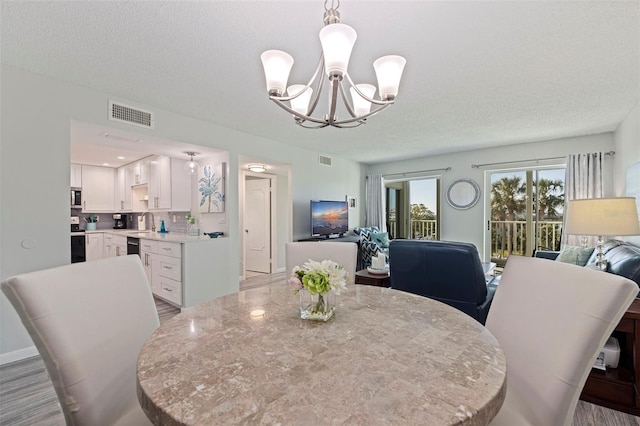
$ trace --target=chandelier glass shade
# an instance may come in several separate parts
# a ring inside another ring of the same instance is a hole
[[[186,152],[186,154],[190,156],[190,160],[185,163],[184,168],[185,171],[190,174],[197,174],[199,167],[200,167],[198,163],[194,160],[195,152]]]
[[[358,35],[352,27],[340,23],[340,16],[338,10],[339,0],[335,8],[332,1],[329,9],[325,0],[324,25],[319,34],[322,50],[322,54],[315,72],[307,84],[294,84],[287,87],[288,78],[294,62],[293,57],[287,53],[279,50],[266,50],[261,56],[269,99],[293,115],[296,124],[309,128],[319,128],[330,126],[342,128],[355,127],[365,123],[367,118],[379,112],[394,103],[406,61],[403,57],[395,55],[382,56],[373,63],[378,85],[378,99],[375,98],[376,87],[370,84],[354,84],[347,70],[351,53]],[[326,80],[329,87],[328,112],[323,116],[313,116]],[[339,119],[337,112],[339,97],[348,115]],[[349,88],[349,97],[346,93],[345,85]]]

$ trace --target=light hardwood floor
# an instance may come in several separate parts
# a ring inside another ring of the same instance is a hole
[[[33,357],[13,363],[0,366],[0,426],[57,426],[64,425],[64,419],[56,396],[43,363],[40,357]],[[640,418],[628,414],[580,401],[574,417],[574,426],[640,426]],[[284,273],[259,275],[246,279],[240,283],[240,289],[245,290],[275,283],[285,283]],[[178,309],[160,300],[156,300],[156,305],[161,323],[180,313]]]

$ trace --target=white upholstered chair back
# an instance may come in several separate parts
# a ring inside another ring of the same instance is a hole
[[[42,357],[52,381],[68,425],[77,425],[150,424],[139,405],[136,394],[136,366],[138,354],[146,339],[159,325],[157,312],[142,264],[138,256],[132,255],[73,264],[11,277],[2,283],[2,289],[16,310]]]
[[[347,284],[353,284],[355,277],[357,257],[357,244],[350,242],[290,242],[286,244],[286,280],[290,278],[293,267],[298,266],[302,267],[304,263],[310,260],[318,261],[327,260],[331,260],[343,266],[348,274]]]
[[[507,263],[487,318],[486,327],[494,334],[505,353],[507,364],[507,390],[505,402],[491,425],[571,425],[579,396],[597,355],[638,292],[638,287],[634,282],[623,277],[582,267],[544,259],[510,256]]]

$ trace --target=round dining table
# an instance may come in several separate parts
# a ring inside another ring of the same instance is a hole
[[[466,314],[435,300],[388,288],[360,285],[353,285],[336,297],[335,316],[326,323],[300,319],[298,298],[292,288],[283,283],[242,291],[215,299],[187,309],[164,323],[148,338],[139,355],[137,366],[137,392],[139,401],[148,418],[157,425],[260,424],[295,425],[350,424],[361,425],[448,425],[452,424],[485,425],[498,413],[506,395],[506,363],[504,353],[490,331]]]

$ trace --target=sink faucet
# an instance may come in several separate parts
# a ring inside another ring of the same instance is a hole
[[[154,233],[156,229],[155,222],[155,217],[153,213],[149,211],[142,213],[143,217],[147,214],[147,213],[151,215],[151,219],[152,221],[151,223],[152,225],[151,229]]]

